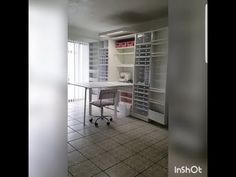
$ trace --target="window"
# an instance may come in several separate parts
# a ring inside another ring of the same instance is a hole
[[[88,43],[69,41],[68,44],[68,82],[74,83],[85,82],[89,82],[89,47]],[[70,85],[68,85],[68,100],[69,102],[74,101],[76,101],[84,98],[84,89]]]

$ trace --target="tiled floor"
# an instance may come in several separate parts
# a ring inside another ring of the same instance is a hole
[[[150,177],[167,177],[168,151],[168,140],[167,131],[165,128],[130,117],[122,116],[119,112],[117,119],[114,119],[108,127],[105,120],[98,122],[99,126],[95,128],[94,123],[89,123],[89,115],[86,119],[86,126],[83,126],[83,102],[79,101],[74,103],[69,103],[68,108],[68,165],[69,177]],[[99,115],[99,109],[93,106],[93,115]],[[113,115],[113,111],[105,108],[105,115]]]

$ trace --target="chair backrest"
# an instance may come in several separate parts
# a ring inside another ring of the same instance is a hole
[[[113,101],[116,96],[117,90],[115,89],[103,89],[105,90],[100,90],[99,98],[100,100],[105,99],[113,99]]]

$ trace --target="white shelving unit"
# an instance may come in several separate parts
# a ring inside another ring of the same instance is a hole
[[[89,81],[91,82],[98,81],[98,75],[99,67],[98,69],[99,57],[98,42],[91,42],[93,43],[89,43]]]
[[[90,57],[90,81],[119,81],[121,72],[130,72],[132,76],[131,82],[133,83],[133,87],[127,88],[122,88],[118,90],[118,99],[120,103],[125,103],[131,105],[131,115],[142,120],[147,121],[151,120],[159,123],[165,125],[167,124],[167,114],[166,87],[167,71],[168,49],[168,27],[164,27],[156,30],[133,34],[126,35],[110,38],[108,40],[100,41],[95,44],[91,44],[90,49],[91,56]],[[129,43],[128,42],[133,41],[133,45]],[[124,45],[127,41],[128,45]]]
[[[168,48],[168,29],[167,27],[165,28],[161,28],[152,32],[152,44],[151,51],[152,55],[151,56],[150,79],[150,83],[149,96],[148,100],[149,104],[148,117],[149,119],[159,123],[165,125],[167,124],[166,105],[166,82],[167,70]]]
[[[133,94],[134,92],[133,101],[133,108],[132,115],[145,121],[148,121],[148,113],[149,107],[148,100],[149,82],[150,68],[151,48],[151,32],[143,32],[145,33],[140,33],[136,34],[135,52],[135,56],[134,75],[135,75],[134,79],[134,83]]]
[[[108,40],[103,40],[105,41],[99,41],[99,81],[107,81],[108,79],[108,64],[109,60],[108,53]]]
[[[134,72],[134,63],[135,49],[134,44],[135,36],[134,34],[130,34],[128,35],[124,35],[116,37],[110,38],[109,41],[109,63],[108,70],[109,74],[108,77],[108,81],[120,81],[120,73],[122,72],[126,72],[131,73],[131,80],[128,82],[133,82]],[[120,88],[118,91],[118,98],[119,102],[118,109],[122,106],[119,104],[125,105],[129,105],[130,108],[133,103],[133,86],[132,86],[128,88]]]

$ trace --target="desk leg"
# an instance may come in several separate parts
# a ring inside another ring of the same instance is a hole
[[[93,89],[89,88],[89,114],[91,117],[92,113],[92,107],[90,103],[91,103],[92,99],[92,90]]]
[[[85,123],[86,113],[86,107],[87,93],[87,88],[85,88],[85,92],[84,105],[84,125],[85,127]]]
[[[116,120],[117,116],[117,103],[118,105],[117,101],[118,103],[117,98],[117,93],[115,99],[114,112],[114,117]]]

